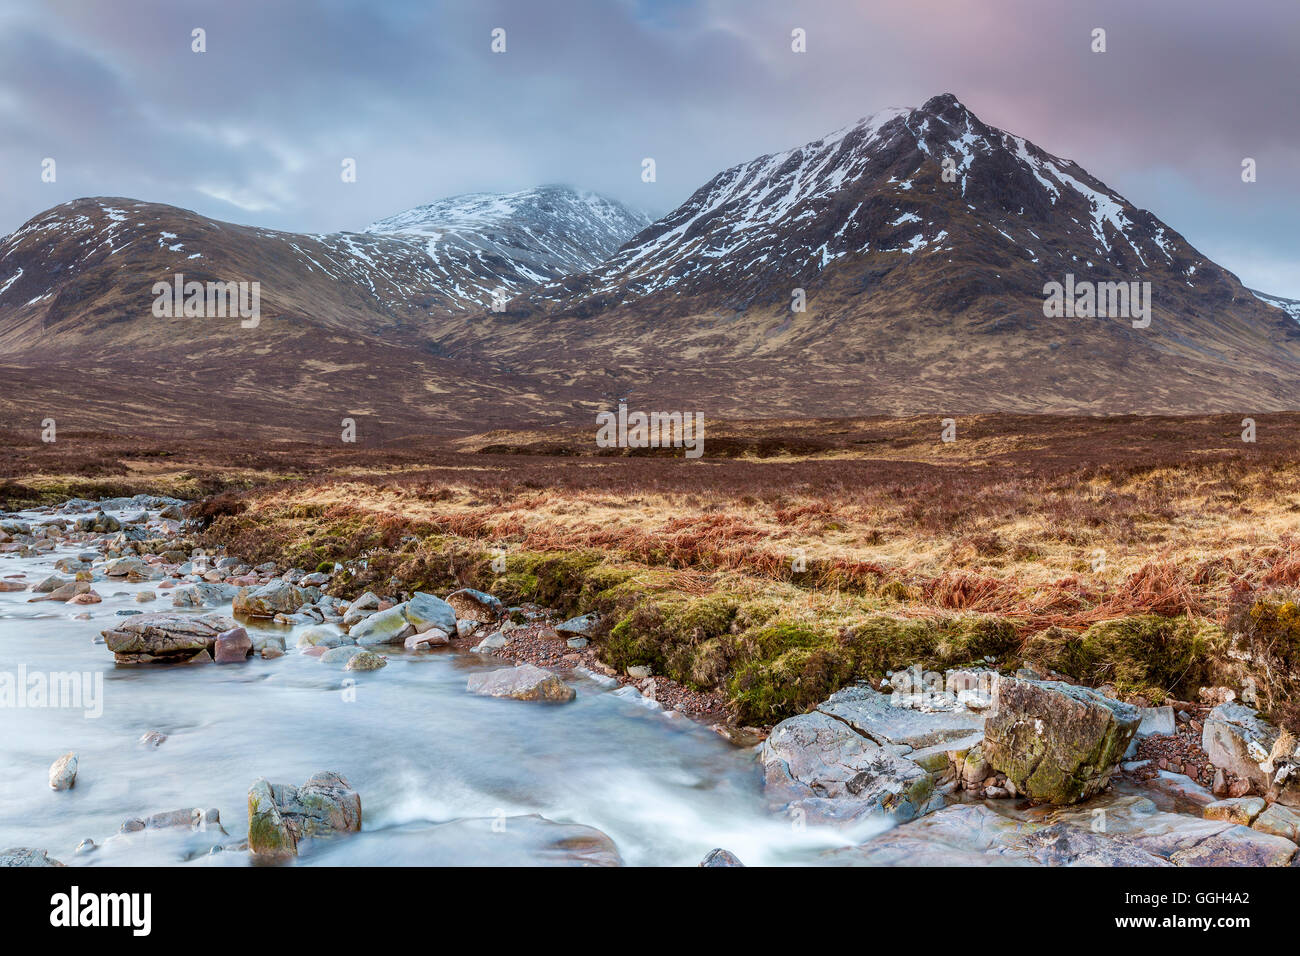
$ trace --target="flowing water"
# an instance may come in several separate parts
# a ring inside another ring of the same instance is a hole
[[[747,864],[812,863],[827,849],[859,841],[865,834],[799,827],[764,804],[752,750],[737,749],[708,729],[589,679],[575,678],[576,702],[558,705],[478,697],[465,692],[469,673],[508,664],[467,652],[384,649],[390,664],[379,671],[352,674],[295,651],[297,628],[261,625],[285,636],[286,656],[231,665],[117,665],[99,635],[124,611],[173,611],[167,589],[151,604],[135,603],[134,594],[159,584],[98,579],[101,604],[29,603],[30,591],[0,592],[0,672],[36,684],[55,673],[102,675],[101,715],[80,707],[4,706],[0,716],[0,847],[39,847],[68,865],[248,865],[249,854],[235,850],[210,854],[211,845],[237,843],[247,832],[246,794],[256,778],[299,785],[317,771],[344,773],[363,800],[363,832],[342,839],[309,843],[297,864],[435,865],[563,862],[572,828],[550,827],[527,816],[597,828],[612,838],[625,864],[694,865],[713,847],[725,847]],[[217,808],[229,839],[213,832],[152,830],[115,837],[123,821],[177,808]],[[88,550],[83,542],[28,559],[0,553],[0,577],[34,584],[53,572],[57,559]],[[58,793],[48,786],[48,766],[68,750],[80,756],[75,787]],[[150,730],[168,735],[157,748],[139,741]],[[93,853],[73,853],[85,837],[100,845]],[[49,512],[27,512],[19,517],[36,522]],[[177,613],[231,613],[229,607]]]

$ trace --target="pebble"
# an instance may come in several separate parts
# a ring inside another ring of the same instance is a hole
[[[68,790],[74,786],[78,770],[78,759],[75,752],[68,752],[56,760],[49,769],[48,779],[50,787],[57,791]]]

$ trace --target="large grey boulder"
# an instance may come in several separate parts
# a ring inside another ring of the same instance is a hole
[[[413,627],[416,634],[422,634],[434,628],[439,629],[447,634],[454,633],[456,629],[456,612],[450,604],[433,595],[416,591],[404,606],[404,617]]]
[[[553,673],[527,663],[516,666],[471,675],[467,683],[467,690],[478,695],[510,698],[520,700],[558,702],[568,702],[575,698],[576,692]]]
[[[164,613],[136,615],[121,619],[111,628],[101,632],[106,644],[119,662],[175,662],[188,660],[203,651],[214,652],[218,635],[231,630],[237,626],[235,621],[226,616],[213,613],[195,616]]]
[[[893,695],[881,693],[865,686],[850,686],[838,691],[816,708],[818,712],[837,718],[879,745],[890,746],[897,752],[931,770],[942,770],[948,763],[947,752],[967,750],[978,744],[983,738],[985,716],[962,708],[933,712],[895,705]]]
[[[883,746],[858,732],[843,721],[823,713],[815,712],[789,718],[778,724],[764,742],[760,754],[765,789],[771,801],[784,805],[787,812],[800,812],[808,822],[849,823],[871,815],[884,815],[900,821],[908,821],[929,811],[934,782],[927,771],[891,747]]]
[[[296,587],[282,580],[274,580],[260,587],[241,587],[233,598],[233,612],[236,616],[260,618],[274,618],[277,613],[290,614],[307,602],[307,595]]]
[[[377,612],[352,626],[349,631],[349,636],[359,645],[365,647],[387,644],[400,644],[409,636],[415,632],[415,626],[405,616],[407,604],[403,603],[382,611]]]
[[[333,771],[314,774],[302,787],[270,783],[263,778],[256,781],[248,792],[249,849],[256,859],[278,860],[297,856],[303,840],[329,838],[347,833],[360,831],[362,822],[360,798],[345,777]]]
[[[1071,804],[1104,790],[1141,722],[1135,707],[1110,699],[1091,689],[1054,681],[1033,681],[1001,676],[995,684],[992,712],[984,727],[983,757],[996,770],[1004,773],[1020,793],[1033,799],[1054,804]]]

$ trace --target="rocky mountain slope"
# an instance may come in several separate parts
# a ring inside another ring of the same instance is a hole
[[[301,235],[223,223],[174,207],[125,199],[86,199],[60,205],[32,219],[0,244],[0,352],[52,347],[75,341],[111,349],[146,342],[225,340],[230,327],[220,322],[158,320],[152,316],[153,284],[183,274],[188,281],[259,281],[263,316],[299,327],[316,326],[347,335],[423,333],[433,321],[490,308],[496,292],[511,293],[601,261],[645,225],[644,217],[600,196],[560,185],[495,197],[482,194],[445,200],[375,223],[363,233]]]
[[[477,193],[458,196],[424,205],[374,223],[364,231],[369,234],[392,235],[422,243],[430,259],[436,263],[449,259],[489,262],[499,258],[512,263],[516,274],[490,273],[505,290],[513,292],[532,284],[592,269],[613,254],[623,243],[650,224],[645,216],[597,194],[557,185],[550,185],[508,194]],[[479,286],[479,298],[494,293],[495,288]]]
[[[0,361],[11,382],[38,389],[52,367],[68,370],[60,393],[42,398],[88,420],[105,418],[84,390],[128,390],[131,420],[150,425],[134,398],[171,396],[175,422],[208,423],[207,390],[240,381],[242,407],[275,408],[277,420],[296,421],[320,394],[385,422],[390,433],[431,429],[469,431],[514,424],[588,424],[618,396],[646,409],[689,410],[725,417],[792,417],[992,411],[1117,413],[1260,412],[1295,407],[1300,390],[1300,325],[1286,300],[1252,292],[1149,212],[1138,208],[1075,163],[986,124],[947,93],[915,109],[889,109],[812,143],[740,164],[715,176],[677,209],[654,224],[594,194],[552,186],[501,196],[474,194],[436,202],[379,221],[361,233],[306,236],[219,223],[183,210],[121,199],[78,200],[42,213],[0,243]],[[251,330],[232,320],[154,318],[151,285],[180,272],[188,279],[260,281],[263,321]],[[1149,312],[1096,318],[1044,314],[1047,284],[1133,283],[1137,302],[1149,287]],[[28,397],[0,397],[0,410],[28,408]],[[512,297],[504,313],[490,309],[498,292]]]
[[[568,342],[569,372],[580,380],[593,367],[618,378],[621,390],[657,403],[705,386],[709,408],[728,414],[822,414],[980,410],[1131,412],[1293,407],[1300,376],[1300,327],[1190,245],[1178,232],[1113,191],[1072,161],[1053,156],[1024,138],[987,126],[949,94],[910,110],[887,110],[813,143],[742,164],[721,173],[595,270],[535,288],[511,303],[510,312],[466,328],[449,325],[443,339],[517,361],[549,353],[545,340]],[[1071,277],[1079,283],[1150,282],[1150,325],[1136,329],[1131,318],[1049,318],[1044,315],[1044,286]],[[804,290],[805,312],[791,309],[798,290]]]

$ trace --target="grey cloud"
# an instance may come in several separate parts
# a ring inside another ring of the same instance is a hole
[[[596,189],[654,213],[666,212],[726,166],[818,137],[887,105],[916,105],[937,92],[952,91],[987,122],[1027,136],[1051,152],[1073,158],[1140,206],[1149,208],[1252,285],[1299,298],[1300,140],[1295,69],[1300,12],[1293,0],[1244,0],[1230,5],[1118,0],[1069,5],[1020,0],[950,3],[937,0],[568,0],[562,3],[486,0],[470,3],[225,0],[221,5],[144,0],[124,4],[15,1],[0,16],[0,230],[5,233],[48,206],[82,195],[123,195],[181,205],[220,218],[306,232],[357,228],[394,211],[461,191],[514,189],[556,180]],[[340,160],[349,155],[359,161],[359,182],[345,187],[338,178]],[[59,183],[39,183],[39,161],[45,155],[59,159]],[[1238,176],[1242,156],[1259,160],[1259,182],[1246,186]],[[489,32],[498,25],[507,29],[508,53],[492,55]],[[209,53],[190,53],[190,29],[207,29]],[[1108,53],[1089,52],[1090,30],[1108,30]],[[808,54],[789,52],[793,27],[808,31]],[[640,182],[640,160],[655,157],[659,182]]]

